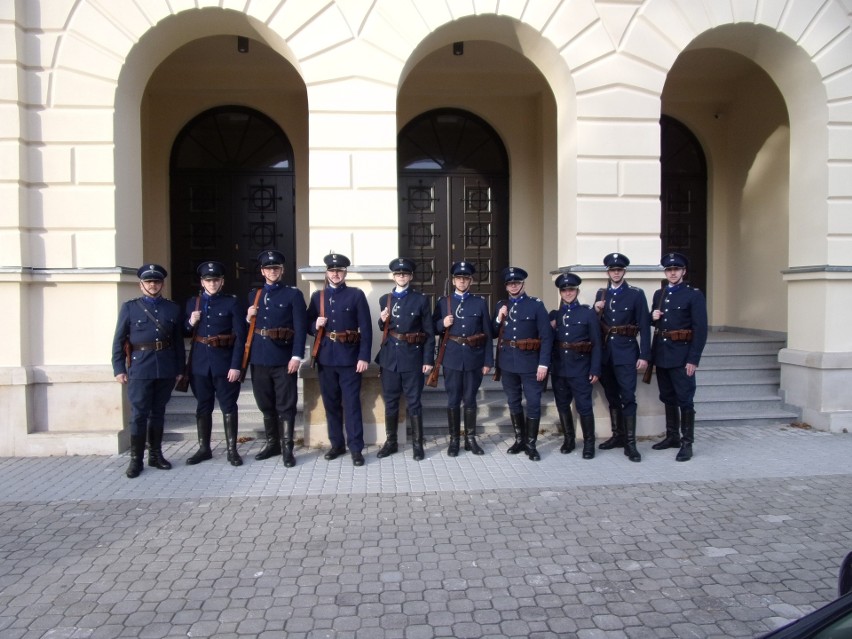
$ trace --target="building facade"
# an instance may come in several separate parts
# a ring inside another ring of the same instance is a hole
[[[601,258],[614,250],[631,256],[630,281],[651,291],[659,285],[660,252],[675,249],[692,257],[691,279],[706,292],[712,327],[783,335],[781,392],[809,425],[838,432],[852,427],[852,334],[847,328],[852,296],[852,0],[732,0],[446,0],[0,0],[0,153],[0,288],[5,344],[0,351],[0,456],[114,452],[121,448],[127,420],[122,387],[111,378],[110,346],[119,305],[137,294],[135,270],[141,262],[160,262],[170,271],[166,292],[180,302],[195,291],[194,264],[218,258],[230,267],[226,287],[243,295],[257,275],[252,259],[259,249],[274,245],[286,252],[289,281],[308,293],[322,282],[322,256],[332,250],[351,257],[350,281],[367,291],[372,307],[389,282],[385,265],[400,252],[418,260],[421,287],[439,295],[453,259],[478,261],[481,292],[494,297],[502,292],[493,275],[510,262],[529,270],[528,290],[555,305],[554,273],[568,268],[585,278],[580,300],[588,303],[605,278]],[[653,433],[657,407],[640,402],[640,431]]]

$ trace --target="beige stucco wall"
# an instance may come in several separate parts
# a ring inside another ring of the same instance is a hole
[[[711,310],[714,323],[787,332],[796,380],[824,378],[824,360],[809,355],[852,352],[843,320],[852,299],[852,215],[852,99],[850,6],[842,1],[773,3],[651,0],[616,4],[589,0],[566,3],[479,0],[463,3],[392,0],[349,2],[153,3],[80,1],[76,2],[3,2],[0,11],[0,115],[0,298],[20,314],[13,326],[20,347],[3,351],[0,391],[15,402],[0,425],[5,455],[75,450],[69,439],[53,448],[26,435],[27,431],[53,430],[52,418],[69,400],[67,367],[92,365],[104,386],[94,404],[117,416],[123,411],[106,360],[119,301],[134,294],[133,270],[149,252],[167,259],[165,179],[169,141],[191,115],[222,100],[233,104],[241,71],[228,67],[209,89],[197,86],[182,94],[177,82],[150,83],[156,68],[183,44],[202,38],[242,34],[264,43],[302,80],[307,107],[290,109],[254,87],[245,88],[244,99],[298,127],[284,126],[297,150],[300,260],[316,265],[331,245],[360,263],[387,263],[396,246],[396,135],[415,99],[403,86],[434,49],[460,39],[492,39],[530,61],[551,94],[517,96],[497,106],[473,94],[455,97],[493,123],[507,140],[513,168],[513,211],[525,205],[537,212],[529,219],[513,216],[512,260],[541,254],[530,289],[548,295],[549,268],[598,266],[602,255],[615,249],[628,253],[635,264],[653,265],[659,257],[659,118],[667,74],[687,48],[718,47],[741,54],[763,70],[781,95],[776,100],[762,78],[755,102],[743,84],[721,137],[686,107],[710,150],[713,183]],[[852,412],[852,406],[803,397],[816,415]],[[89,348],[68,345],[56,335],[56,318],[62,318],[62,332],[84,335]],[[842,358],[831,363],[833,378],[851,375]],[[111,434],[124,428],[117,418],[96,426]],[[97,319],[76,319],[83,302]],[[522,128],[510,126],[514,114],[529,115]],[[787,299],[787,322],[774,301]],[[785,207],[787,226],[773,233]],[[339,210],[351,211],[341,229]]]

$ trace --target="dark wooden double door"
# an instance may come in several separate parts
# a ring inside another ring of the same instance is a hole
[[[261,250],[274,247],[283,252],[286,259],[284,282],[292,285],[296,284],[294,225],[294,175],[274,172],[219,171],[172,175],[171,195],[172,271],[172,295],[178,301],[196,295],[200,287],[196,271],[198,264],[208,260],[222,261],[226,268],[226,291],[238,295],[241,300],[245,300],[251,288],[262,284],[256,257]]]
[[[508,263],[508,181],[506,177],[468,174],[405,173],[400,177],[399,189],[400,197],[400,253],[416,262],[415,284],[417,288],[432,298],[433,305],[437,298],[445,294],[451,284],[450,267],[457,261],[472,262],[476,268],[471,291],[487,298],[490,309],[505,290],[498,274]]]

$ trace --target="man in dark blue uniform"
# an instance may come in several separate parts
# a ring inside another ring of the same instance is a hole
[[[451,272],[454,289],[453,295],[439,299],[433,315],[436,333],[442,333],[446,345],[442,362],[445,387],[448,399],[448,420],[450,441],[447,454],[454,457],[459,453],[461,421],[461,403],[464,402],[464,449],[478,455],[485,454],[476,439],[477,402],[476,397],[484,377],[493,365],[493,328],[487,303],[483,297],[471,293],[470,288],[475,270],[473,263],[462,261],[452,265]]]
[[[147,435],[149,450],[148,465],[166,471],[172,467],[161,452],[166,404],[169,400],[176,381],[183,371],[185,351],[182,329],[182,317],[179,305],[162,297],[161,293],[167,273],[163,267],[155,264],[147,264],[136,270],[142,296],[125,302],[119,312],[112,348],[112,363],[115,380],[128,386],[128,399],[131,405],[130,432],[130,463],[126,471],[127,477],[134,478],[141,474]]]
[[[541,396],[552,354],[553,330],[549,322],[548,313],[542,301],[527,295],[524,290],[527,272],[521,268],[509,266],[501,272],[509,296],[507,300],[501,300],[497,305],[494,316],[495,328],[498,338],[495,364],[500,374],[503,388],[506,394],[516,442],[506,451],[512,455],[526,450],[530,460],[539,461],[540,456],[536,449],[541,413]],[[525,398],[527,415],[525,419],[522,402]]]
[[[379,327],[383,332],[383,340],[375,360],[381,368],[380,377],[385,408],[386,441],[376,456],[383,458],[398,451],[397,429],[400,397],[404,394],[406,398],[408,418],[412,433],[413,459],[420,462],[424,457],[421,395],[426,374],[431,371],[434,360],[434,330],[429,300],[410,285],[415,267],[414,261],[401,257],[390,262],[389,267],[395,283],[393,291],[380,297],[379,303],[380,311]]]
[[[326,460],[333,460],[345,453],[347,444],[354,466],[363,466],[363,426],[360,395],[362,375],[368,368],[372,342],[372,329],[368,301],[360,289],[346,286],[345,279],[350,261],[346,256],[332,253],[324,257],[326,268],[326,286],[312,295],[307,315],[309,332],[320,340],[317,356],[318,374],[323,403],[327,418],[328,432],[331,448],[324,456]],[[344,424],[347,435],[344,441]]]
[[[252,317],[256,317],[249,358],[251,366],[252,389],[257,405],[263,415],[266,444],[254,458],[261,461],[280,454],[285,467],[295,466],[294,447],[294,429],[298,395],[297,384],[298,374],[304,354],[307,330],[306,305],[302,292],[297,288],[281,284],[284,273],[284,254],[276,250],[266,250],[258,254],[257,259],[265,282],[262,287],[251,291],[248,297],[249,306],[246,319],[250,322]]]
[[[708,325],[706,303],[703,293],[684,282],[688,261],[686,257],[678,253],[670,253],[663,256],[661,261],[668,284],[664,290],[659,290],[654,294],[652,316],[656,331],[656,338],[652,356],[655,365],[660,397],[666,408],[666,437],[651,448],[658,450],[680,446],[675,461],[689,461],[693,456],[692,446],[694,439],[694,398],[696,387],[695,375],[707,339]]]
[[[598,315],[589,306],[580,304],[577,299],[582,278],[573,273],[563,273],[556,278],[555,285],[560,290],[561,305],[549,315],[555,331],[551,369],[554,396],[563,433],[563,444],[559,451],[565,455],[575,449],[575,429],[570,402],[575,402],[584,438],[583,459],[593,459],[595,450],[595,420],[593,410],[592,392],[594,383],[598,380],[601,370],[601,335]]]
[[[184,333],[193,337],[190,385],[197,401],[196,416],[199,450],[185,461],[190,466],[212,458],[211,440],[214,400],[218,399],[223,416],[228,462],[233,466],[243,465],[237,448],[238,428],[238,413],[237,402],[240,392],[241,361],[246,338],[245,308],[234,295],[223,294],[225,267],[219,261],[202,262],[197,269],[202,288],[198,297],[187,299]]]
[[[611,253],[604,257],[603,262],[606,267],[609,280],[607,288],[599,290],[596,296],[595,309],[599,313],[604,332],[603,339],[603,366],[600,380],[608,400],[612,429],[612,437],[599,445],[600,449],[624,448],[624,453],[631,461],[640,462],[642,457],[636,448],[636,417],[637,413],[636,390],[638,371],[647,368],[650,350],[650,316],[646,297],[643,289],[628,285],[624,277],[631,260],[621,253]]]

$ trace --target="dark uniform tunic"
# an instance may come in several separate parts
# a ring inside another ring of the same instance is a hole
[[[653,297],[653,308],[662,310],[663,316],[654,324],[658,332],[653,353],[653,361],[657,369],[657,377],[661,400],[664,404],[677,406],[685,410],[694,410],[694,396],[696,388],[696,376],[687,376],[685,368],[687,363],[698,366],[707,339],[708,323],[705,298],[701,291],[683,282],[677,285],[665,287],[665,292],[658,290]],[[692,330],[688,340],[685,336],[670,333],[679,330]]]
[[[153,427],[161,428],[164,422],[165,409],[171,395],[177,376],[183,372],[185,357],[185,347],[182,332],[182,317],[179,305],[161,297],[154,298],[143,296],[124,303],[120,309],[112,348],[113,375],[128,374],[128,398],[131,406],[130,436],[146,436],[149,418]],[[138,348],[132,351],[128,370],[124,350],[124,341],[128,340]]]
[[[502,385],[512,414],[520,414],[523,410],[521,399],[526,398],[527,418],[540,418],[542,383],[536,380],[537,366],[549,366],[551,359],[553,339],[553,331],[550,325],[546,308],[540,299],[531,297],[524,293],[521,297],[499,302],[495,309],[494,318],[498,316],[501,307],[508,305],[509,309],[501,341],[498,346]],[[522,350],[518,341],[528,339],[541,339],[540,348],[536,350]],[[499,325],[495,320],[495,331],[499,334]]]
[[[637,373],[636,364],[639,359],[648,360],[650,356],[650,315],[646,297],[643,290],[623,282],[618,288],[599,289],[595,301],[605,300],[605,305],[600,319],[613,331],[603,337],[602,371],[600,380],[611,409],[621,409],[626,416],[636,415],[637,410],[636,397]],[[622,327],[635,327],[637,335],[627,335]]]
[[[389,328],[387,338],[374,360],[381,368],[381,382],[386,415],[398,415],[400,394],[405,394],[409,416],[422,414],[421,397],[424,381],[423,366],[434,364],[434,330],[429,300],[421,293],[409,287],[401,292],[394,292],[380,296],[379,305],[381,310],[387,309],[390,297]],[[379,328],[384,331],[385,323],[379,319]]]
[[[196,417],[212,414],[214,406],[214,399],[218,398],[220,410],[225,414],[237,413],[237,402],[241,386],[239,382],[229,382],[227,376],[230,369],[240,369],[246,336],[245,310],[235,296],[218,293],[212,296],[203,291],[200,304],[201,318],[196,326],[195,341],[192,353],[192,365],[190,385],[197,401]],[[195,309],[197,298],[187,299],[184,329],[185,335],[192,335],[193,328],[189,323],[189,317]]]
[[[476,396],[483,379],[482,368],[493,368],[493,326],[485,298],[467,292],[462,295],[455,293],[449,298],[454,318],[453,324],[447,329],[444,325],[444,318],[449,314],[447,297],[440,298],[432,315],[436,333],[444,333],[443,339],[447,340],[444,357],[442,362],[445,388],[448,396],[448,408],[460,408],[462,400],[467,409],[477,408]],[[472,346],[467,340],[472,337],[481,343]]]
[[[372,341],[372,328],[369,307],[366,297],[360,289],[348,287],[345,282],[335,288],[328,286],[324,287],[325,301],[325,315],[328,319],[318,357],[318,374],[322,397],[327,419],[329,440],[333,448],[343,449],[347,444],[350,452],[361,452],[363,448],[363,426],[360,395],[362,375],[355,370],[357,361],[370,361]],[[316,320],[320,313],[320,290],[313,293],[307,313],[308,331],[311,335],[316,335]],[[346,341],[342,337],[348,331],[360,331],[359,341]],[[344,423],[346,430],[346,441],[343,434]]]
[[[569,412],[572,399],[576,402],[577,413],[582,416],[593,415],[593,409],[591,376],[599,377],[601,370],[601,336],[598,316],[592,308],[575,301],[570,304],[562,303],[559,309],[552,312],[550,318],[556,322],[554,333],[553,355],[550,370],[552,378],[555,401],[559,412]],[[575,344],[573,349],[565,344]]]
[[[290,374],[287,367],[294,356],[300,359],[304,357],[307,329],[307,314],[304,296],[298,288],[276,283],[264,285],[261,289],[251,347],[250,359],[253,393],[257,404],[266,419],[282,418],[290,420],[295,418],[297,405],[297,383],[298,373]],[[253,305],[258,292],[256,288],[248,296],[248,305]],[[280,329],[288,329],[294,333],[287,338],[281,336]]]

